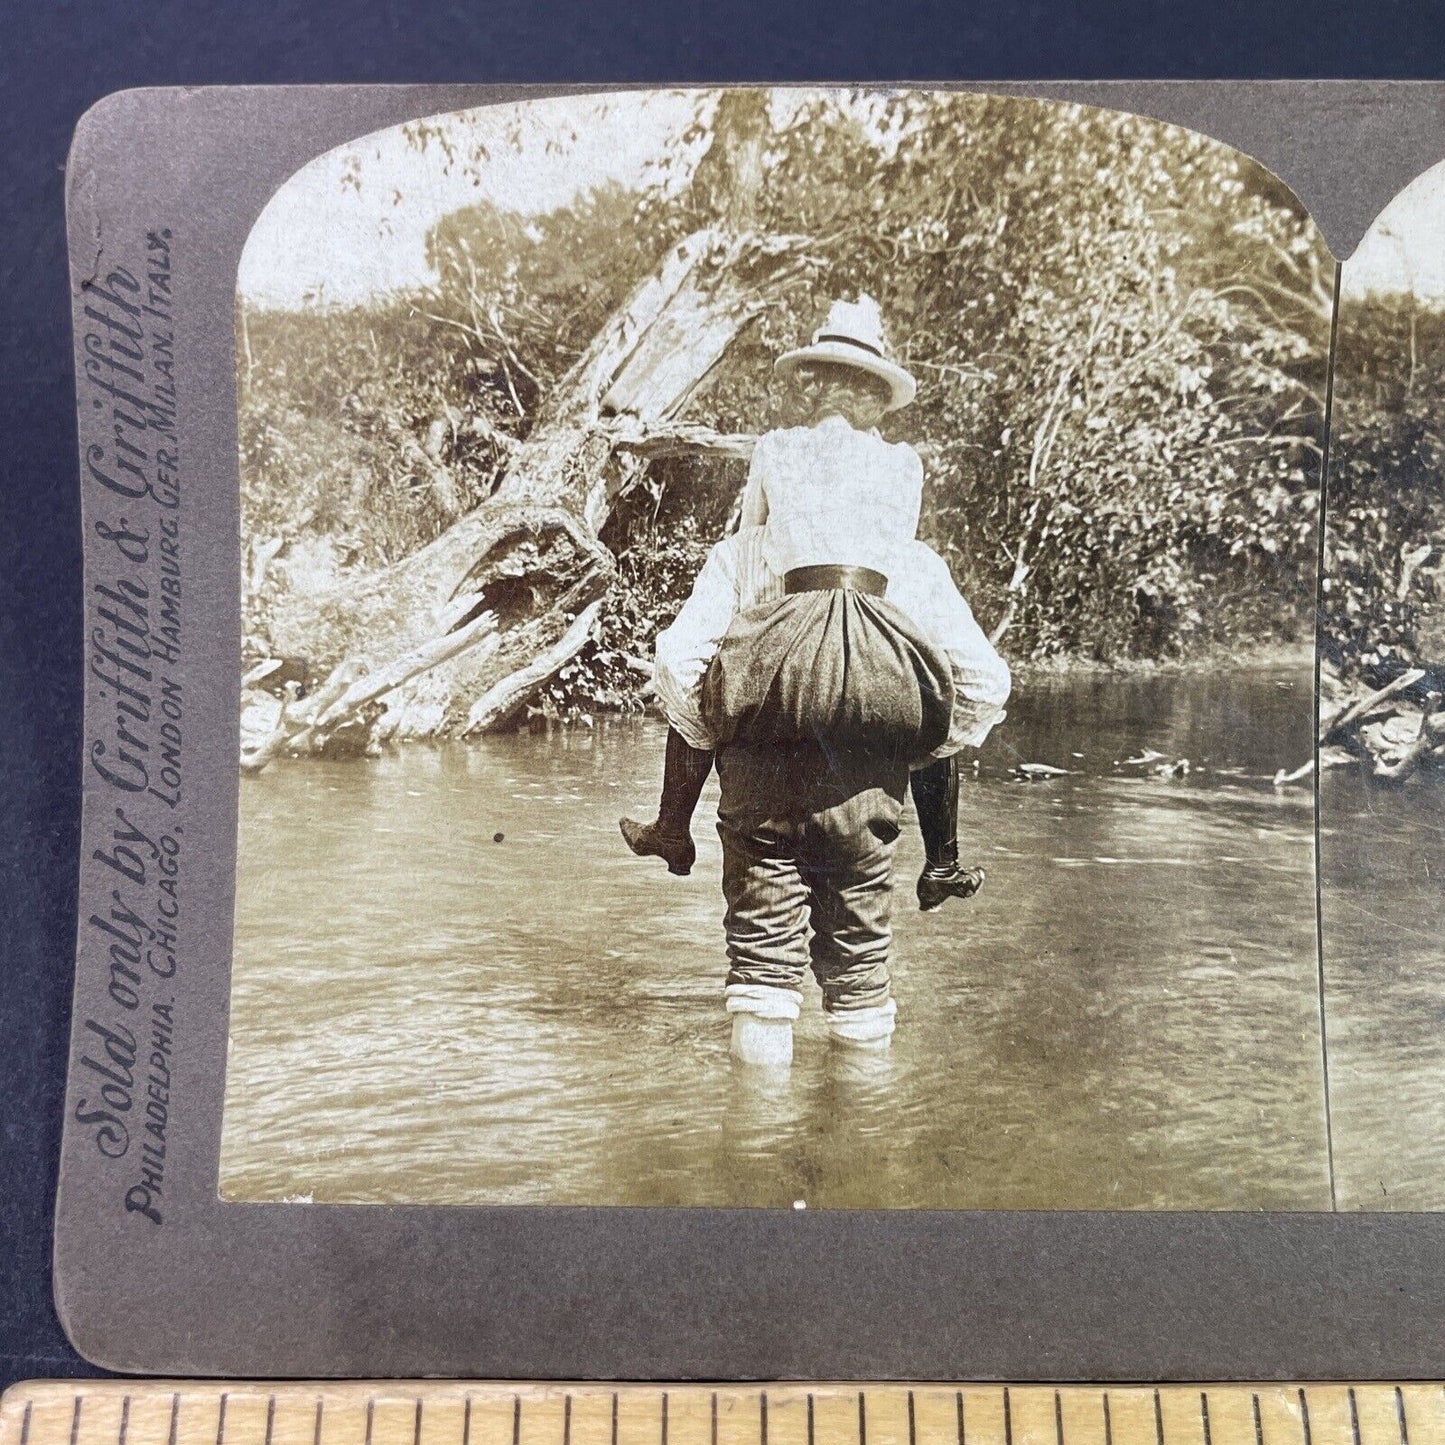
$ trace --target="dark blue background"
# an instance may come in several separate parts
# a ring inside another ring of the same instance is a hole
[[[72,970],[80,739],[81,609],[78,503],[63,216],[63,164],[73,124],[91,102],[112,90],[140,85],[288,82],[714,81],[992,78],[1445,77],[1445,13],[1439,0],[1285,0],[1183,5],[1140,0],[1052,3],[1047,0],[792,4],[648,0],[369,4],[136,3],[11,0],[0,9],[0,404],[4,510],[0,526],[0,874],[5,905],[0,924],[0,1385],[24,1377],[95,1373],[68,1347],[53,1313],[49,1272],[50,1232]]]

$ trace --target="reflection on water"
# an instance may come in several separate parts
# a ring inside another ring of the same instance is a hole
[[[1322,883],[1325,978],[1338,1207],[1357,1210],[1445,1210],[1445,896],[1445,776],[1424,772],[1402,789],[1379,788],[1351,772],[1326,773],[1321,798]]]
[[[857,1061],[827,1048],[814,991],[807,1000],[790,1075],[760,1079],[730,1065],[720,989],[723,974],[715,780],[698,814],[699,865],[685,881],[624,851],[615,820],[655,799],[664,730],[650,721],[407,751],[368,763],[279,763],[242,783],[240,879],[221,1188],[229,1198],[370,1201],[1092,1208],[1328,1208],[1329,1202],[1319,1035],[1310,795],[1274,793],[1268,777],[1309,750],[1311,697],[1307,672],[1202,677],[1091,678],[1023,685],[960,805],[963,846],[990,871],[981,897],[922,916],[911,904],[922,847],[910,818],[901,841],[896,984],[901,1022],[890,1057]],[[1143,747],[1192,762],[1183,780],[1114,766]],[[1006,772],[1019,759],[1072,769],[1051,783],[1012,783]]]

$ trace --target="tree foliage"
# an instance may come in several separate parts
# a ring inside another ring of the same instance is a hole
[[[1445,440],[1439,399],[1445,394],[1445,311],[1423,308],[1412,296],[1388,295],[1349,300],[1342,306],[1338,336],[1335,403],[1327,508],[1322,648],[1325,661],[1342,673],[1379,686],[1409,666],[1441,667],[1445,660],[1439,617],[1445,598]]]

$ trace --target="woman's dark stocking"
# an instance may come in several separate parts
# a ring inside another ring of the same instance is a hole
[[[662,857],[671,873],[682,876],[689,874],[697,855],[690,831],[690,823],[714,759],[713,752],[691,747],[676,729],[669,728],[666,744],[662,793],[657,820],[653,823],[641,823],[629,818],[620,819],[620,830],[629,848],[637,855]]]
[[[921,911],[931,911],[951,897],[968,898],[982,887],[986,875],[981,867],[960,867],[957,833],[959,790],[958,758],[954,753],[910,774],[910,787],[925,847],[926,862],[917,884],[917,893]]]

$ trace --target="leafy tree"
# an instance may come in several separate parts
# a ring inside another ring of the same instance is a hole
[[[1132,115],[972,94],[779,91],[703,95],[672,153],[639,190],[602,186],[548,216],[522,217],[483,202],[442,219],[429,236],[433,291],[360,308],[248,316],[252,358],[241,379],[246,534],[277,554],[254,572],[252,628],[264,632],[267,589],[294,584],[288,558],[322,547],[333,571],[380,566],[423,545],[491,491],[513,443],[534,428],[561,376],[678,238],[714,223],[790,241],[799,255],[798,278],[692,394],[687,415],[725,432],[755,432],[792,419],[771,359],[814,328],[832,297],[868,291],[880,300],[900,356],[920,379],[920,398],[888,426],[924,453],[928,482],[923,529],[1012,657],[1170,658],[1305,638],[1311,629],[1319,472],[1333,261],[1295,198],[1248,158],[1202,137]],[[637,705],[643,680],[632,662],[681,603],[691,571],[726,522],[741,473],[738,466],[674,458],[633,473],[604,536],[622,561],[594,641],[548,689],[548,710]],[[414,127],[418,148],[445,141],[445,127]]]
[[[1442,434],[1439,399],[1445,392],[1445,311],[1424,308],[1410,295],[1387,295],[1347,300],[1342,307],[1338,335],[1335,408],[1327,504],[1321,647],[1325,661],[1345,675],[1381,685],[1409,666],[1445,664],[1436,620],[1445,597],[1445,438]]]

